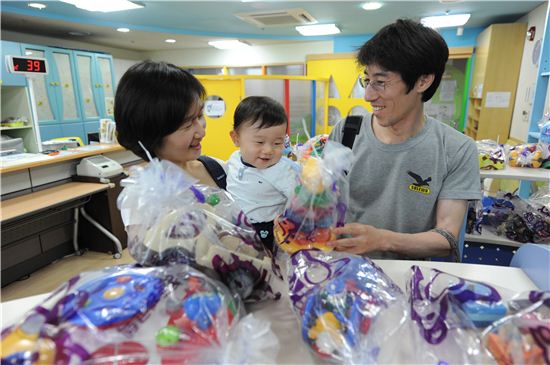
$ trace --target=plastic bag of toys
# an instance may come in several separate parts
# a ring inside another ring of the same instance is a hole
[[[550,365],[550,292],[528,292],[527,298],[519,298],[509,301],[508,306],[516,312],[494,323],[483,331],[483,340],[486,347],[499,365],[505,365],[524,364],[528,365],[541,364]]]
[[[185,265],[172,265],[167,267],[139,268],[131,266],[116,266],[99,271],[83,273],[71,279],[57,289],[45,302],[31,310],[17,323],[2,332],[2,364],[164,364],[227,363],[228,358],[233,363],[273,362],[278,350],[278,341],[269,328],[269,323],[260,321],[249,315],[243,318],[242,306],[239,298],[231,293],[224,285]],[[255,336],[255,341],[251,342],[242,335]],[[247,351],[234,352],[234,348],[243,348]]]
[[[545,193],[538,193],[533,195],[527,200],[520,199],[515,204],[516,207],[515,212],[523,221],[530,232],[531,239],[524,242],[550,243],[550,192]]]
[[[543,158],[543,152],[538,144],[521,144],[523,145],[511,146],[508,155],[508,164],[513,167],[519,167],[540,168],[542,164]]]
[[[143,266],[152,266],[179,263],[189,264],[216,277],[215,273],[230,289],[235,291],[248,303],[270,298],[278,298],[280,294],[272,292],[271,281],[275,280],[272,257],[264,248],[252,227],[239,207],[224,190],[199,184],[179,167],[169,161],[159,161],[155,159],[146,166],[131,170],[130,177],[120,182],[124,188],[118,199],[118,206],[121,212],[128,235],[128,246],[130,254]]]
[[[495,197],[491,196],[484,191],[481,202],[481,211],[478,215],[479,224],[483,225],[483,226],[496,233],[497,228],[503,223],[512,215],[514,214],[515,204],[519,199],[518,197],[511,194],[499,194]]]
[[[486,139],[484,140],[476,141],[479,157],[480,169],[485,170],[497,170],[504,169],[505,165],[506,159],[503,146],[492,140]]]
[[[308,140],[298,152],[298,160],[301,166],[301,171],[298,184],[291,199],[287,203],[283,214],[276,218],[274,226],[274,234],[275,240],[284,251],[292,253],[302,249],[318,248],[324,250],[331,250],[325,244],[335,238],[330,228],[343,226],[348,202],[348,182],[345,177],[345,171],[349,170],[352,160],[352,154],[350,149],[332,141],[327,141],[327,135],[321,135]]]
[[[407,302],[400,288],[378,267],[368,258],[336,252],[325,252],[317,250],[301,250],[290,257],[288,267],[290,298],[294,311],[298,316],[303,340],[315,354],[321,358],[348,364],[385,363],[401,363],[406,356],[399,357],[400,352],[396,350],[395,344],[400,341],[400,327],[407,317]]]
[[[548,116],[545,120],[543,119],[539,125],[540,127],[540,135],[538,143],[540,148],[542,151],[542,155],[543,161],[541,167],[542,168],[550,169],[550,119]]]
[[[499,291],[489,285],[480,282],[470,281],[433,269],[416,266],[411,266],[411,276],[407,285],[407,290],[409,297],[413,332],[409,336],[415,352],[414,357],[417,363],[448,364],[469,364],[478,363],[482,364],[493,363],[485,350],[481,336],[481,329],[486,327],[507,315],[508,310]]]

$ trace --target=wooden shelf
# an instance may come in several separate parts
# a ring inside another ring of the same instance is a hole
[[[522,243],[510,240],[503,236],[499,236],[490,231],[483,227],[481,235],[466,234],[464,238],[465,242],[475,242],[501,245],[515,247],[521,247]]]
[[[64,203],[81,197],[88,196],[93,194],[110,188],[110,184],[94,183],[69,182],[65,184],[59,185],[51,188],[1,201],[2,214],[1,218],[2,224],[9,220]]]
[[[480,177],[483,178],[509,179],[513,179],[531,181],[537,181],[550,182],[550,170],[546,169],[537,169],[521,167],[509,167],[509,166],[504,169],[500,170],[480,170]]]

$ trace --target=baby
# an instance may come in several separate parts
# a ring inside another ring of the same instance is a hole
[[[237,107],[234,116],[234,125],[230,135],[234,143],[240,150],[233,153],[228,161],[227,189],[239,204],[250,221],[266,247],[273,251],[273,222],[276,217],[283,212],[286,202],[290,198],[298,177],[298,165],[292,161],[283,156],[284,144],[288,122],[284,108],[276,101],[268,97],[258,96],[246,97]]]

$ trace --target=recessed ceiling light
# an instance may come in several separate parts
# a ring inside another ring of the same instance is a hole
[[[336,34],[340,33],[340,29],[334,24],[316,24],[314,25],[299,26],[295,27],[298,32],[304,36],[314,36],[325,35]]]
[[[28,6],[34,8],[41,10],[47,7],[45,6],[47,5],[40,3],[29,3]]]
[[[222,40],[218,41],[210,41],[207,43],[211,46],[216,48],[225,50],[230,49],[239,49],[246,48],[250,47],[250,44],[239,40]]]
[[[116,29],[118,32],[122,32],[125,33],[130,32],[130,29],[128,28],[118,28]]]
[[[174,39],[166,39],[165,42],[168,43],[176,43],[176,40]]]
[[[111,0],[107,1],[103,0],[102,1],[94,0],[59,0],[62,2],[71,4],[79,8],[84,10],[91,11],[110,12],[143,8],[143,5],[137,4],[127,0]]]
[[[375,10],[380,9],[383,5],[382,3],[378,2],[368,2],[364,4],[363,3],[362,8],[365,10]]]
[[[447,15],[426,17],[421,19],[421,22],[424,26],[432,28],[437,28],[452,27],[461,26],[465,24],[470,18],[471,14],[454,14],[452,15]]]

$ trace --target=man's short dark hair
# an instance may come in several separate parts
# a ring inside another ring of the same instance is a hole
[[[234,123],[233,128],[236,132],[243,123],[250,122],[254,124],[259,121],[258,128],[267,128],[284,124],[287,124],[287,116],[285,110],[281,104],[271,98],[263,96],[249,96],[242,100],[237,107],[234,114]]]
[[[118,85],[115,97],[114,114],[116,125],[118,142],[123,146],[146,160],[147,156],[138,142],[141,142],[154,158],[156,150],[162,146],[163,138],[179,129],[196,104],[205,98],[205,90],[202,84],[190,73],[172,64],[162,62],[144,61],[130,67],[122,77]]]
[[[439,86],[449,54],[448,47],[444,39],[434,30],[414,21],[406,19],[400,19],[395,22],[384,27],[360,48],[357,59],[361,65],[377,65],[386,70],[398,73],[408,87],[408,93],[412,90],[417,80],[423,75],[435,74],[433,84],[423,93],[422,102],[430,100]]]

